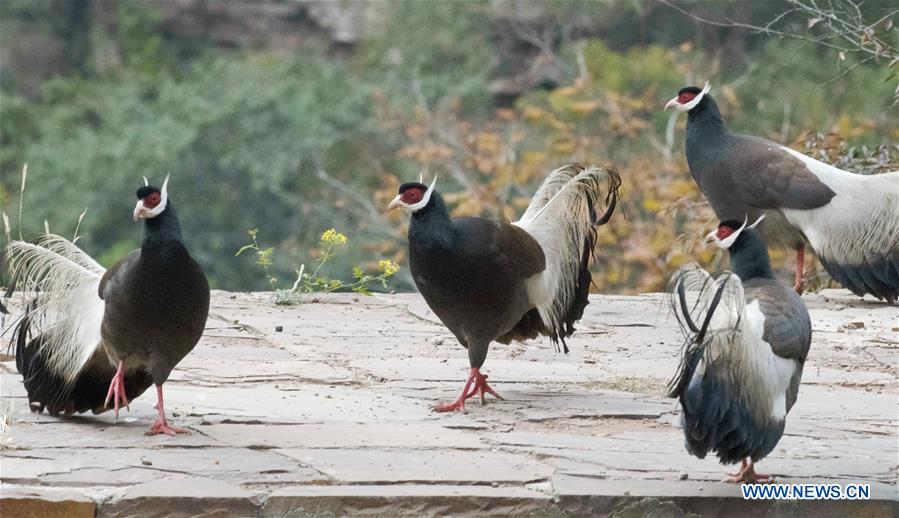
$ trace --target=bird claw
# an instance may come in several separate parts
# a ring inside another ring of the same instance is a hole
[[[771,474],[756,473],[754,469],[754,463],[745,459],[742,461],[741,469],[735,473],[727,473],[728,477],[723,480],[723,482],[734,483],[757,483],[761,482],[770,483],[774,482],[774,478]]]
[[[111,381],[104,404],[107,408],[112,400],[116,420],[118,419],[120,407],[124,407],[130,411],[130,406],[125,389],[123,361],[120,361],[116,372]]]
[[[460,398],[455,401],[451,403],[439,403],[435,405],[432,409],[432,411],[437,412],[449,412],[457,410],[465,414],[465,404],[464,399]]]
[[[486,404],[486,394],[490,394],[500,400],[505,400],[487,384],[488,375],[482,375],[477,368],[472,368],[471,372],[461,393],[454,402],[437,404],[432,410],[439,412],[460,411],[465,412],[465,401],[478,394],[481,406]]]
[[[148,431],[144,432],[146,436],[151,436],[161,434],[165,434],[173,436],[177,434],[190,434],[190,431],[186,429],[170,426],[166,421],[157,419]]]

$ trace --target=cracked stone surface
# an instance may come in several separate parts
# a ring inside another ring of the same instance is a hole
[[[269,294],[213,292],[212,311],[203,340],[175,370],[166,386],[166,406],[174,425],[189,428],[191,436],[143,436],[155,416],[152,390],[136,400],[117,422],[110,413],[59,418],[31,413],[12,357],[0,363],[0,403],[9,426],[0,439],[2,511],[16,516],[241,515],[277,516],[392,515],[595,515],[640,516],[653,510],[666,516],[792,513],[798,516],[895,515],[899,467],[899,308],[858,298],[840,289],[804,296],[813,320],[813,342],[797,404],[789,415],[784,438],[759,468],[783,482],[871,483],[870,502],[743,502],[738,486],[721,483],[725,468],[712,459],[698,460],[684,452],[677,405],[664,397],[666,381],[675,371],[681,339],[662,294],[593,297],[565,356],[547,340],[492,346],[484,370],[504,400],[468,405],[467,413],[439,414],[430,411],[435,402],[455,399],[467,373],[467,354],[417,295],[327,295],[297,306],[274,306]]]

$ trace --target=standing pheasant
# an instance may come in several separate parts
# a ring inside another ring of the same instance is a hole
[[[767,250],[754,226],[747,228],[744,221],[724,221],[707,239],[729,252],[732,270],[713,277],[694,264],[683,267],[673,277],[672,307],[686,335],[680,370],[671,383],[669,396],[679,399],[683,411],[682,422],[686,450],[692,455],[701,458],[714,451],[723,465],[741,462],[741,470],[730,477],[729,481],[750,483],[771,478],[754,470],[754,464],[772,451],[783,435],[786,416],[796,402],[803,369],[810,347],[812,330],[808,312],[801,298],[790,288],[781,284],[774,278]],[[694,301],[687,302],[687,289],[698,291]]]
[[[687,160],[692,176],[708,200],[720,220],[741,220],[748,215],[751,220],[765,213],[768,219],[760,229],[767,241],[791,247],[798,253],[794,288],[801,294],[805,243],[810,243],[827,272],[837,281],[860,297],[867,293],[894,303],[899,295],[899,171],[875,175],[858,175],[836,168],[769,140],[729,132],[706,83],[705,88],[685,87],[666,106],[688,113],[686,147]]]
[[[572,164],[553,171],[543,183],[520,220],[511,224],[480,218],[451,218],[442,198],[434,189],[434,182],[428,187],[420,183],[408,183],[401,186],[397,197],[389,204],[388,211],[401,208],[412,215],[409,230],[409,249],[410,267],[415,284],[429,306],[468,351],[471,370],[462,392],[454,402],[435,406],[437,411],[464,410],[465,401],[477,394],[483,404],[485,393],[500,397],[487,383],[487,376],[481,373],[491,341],[505,343],[545,335],[568,351],[564,338],[571,335],[587,304],[591,275],[587,267],[596,242],[596,227],[605,224],[612,215],[617,201],[620,178],[614,170]],[[605,201],[606,211],[597,217],[595,204]]]
[[[155,383],[157,394],[157,417],[147,434],[187,432],[169,425],[165,416],[162,386],[172,370],[194,347],[203,333],[208,313],[210,294],[206,276],[185,247],[178,218],[167,192],[167,177],[161,189],[145,185],[137,191],[138,201],[133,214],[134,221],[143,221],[143,244],[107,271],[71,242],[59,236],[47,235],[36,244],[12,240],[5,249],[5,259],[20,289],[35,293],[14,331],[17,368],[23,376],[32,411],[41,412],[46,409],[51,415],[91,412],[99,414],[113,407],[117,418],[120,409]]]

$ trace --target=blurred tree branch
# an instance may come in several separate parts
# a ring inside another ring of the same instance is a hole
[[[894,30],[894,16],[899,13],[899,9],[891,9],[872,21],[868,21],[872,10],[868,8],[864,13],[861,3],[850,0],[787,0],[792,7],[779,14],[763,26],[734,21],[728,17],[716,21],[696,14],[670,0],[659,0],[663,4],[696,21],[714,26],[740,28],[767,35],[793,39],[835,50],[838,54],[838,65],[842,64],[850,54],[857,55],[857,60],[839,72],[831,81],[844,75],[856,67],[873,60],[887,59],[887,68],[892,69],[899,64],[899,41],[889,33]],[[805,18],[804,30],[792,23],[797,15]],[[894,93],[894,103],[899,103],[899,84]],[[897,77],[894,71],[888,79]]]

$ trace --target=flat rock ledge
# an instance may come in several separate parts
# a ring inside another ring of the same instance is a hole
[[[784,439],[758,469],[774,474],[779,482],[868,483],[872,499],[865,501],[743,501],[739,486],[720,482],[727,468],[710,458],[699,460],[684,452],[676,403],[664,397],[665,385],[676,369],[681,338],[663,295],[593,296],[566,355],[557,353],[549,340],[492,346],[484,371],[504,400],[468,405],[466,413],[436,414],[431,406],[456,397],[467,372],[467,354],[416,295],[318,295],[297,306],[275,306],[270,294],[214,292],[212,311],[203,340],[175,371],[166,386],[166,406],[175,425],[191,429],[190,436],[144,437],[155,415],[153,391],[140,396],[117,421],[109,414],[55,418],[31,413],[12,357],[0,362],[0,514],[5,517],[246,516],[586,516],[899,516],[899,398],[899,309],[838,289],[803,296],[813,317],[814,339],[797,404],[789,415]]]

